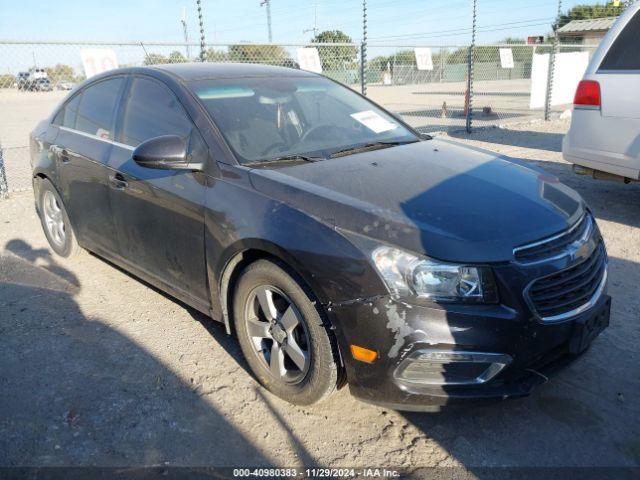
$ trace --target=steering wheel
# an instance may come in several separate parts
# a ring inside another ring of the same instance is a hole
[[[324,129],[325,130],[337,131],[340,132],[341,136],[344,136],[343,130],[333,125],[327,124],[320,124],[311,128],[301,136],[297,143],[301,143],[307,140],[311,137]]]
[[[273,152],[277,147],[285,147],[286,149],[287,145],[282,141],[277,141],[269,146],[262,152],[261,156],[266,156]]]

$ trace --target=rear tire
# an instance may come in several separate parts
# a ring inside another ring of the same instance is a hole
[[[291,403],[298,405],[308,405],[317,403],[329,397],[337,388],[341,378],[337,345],[334,337],[316,304],[314,296],[308,288],[293,272],[289,273],[284,266],[268,260],[259,260],[250,265],[242,272],[234,291],[233,312],[235,330],[245,358],[258,381],[270,392]]]
[[[46,237],[52,250],[58,255],[65,258],[69,258],[76,257],[84,251],[78,244],[75,236],[64,204],[56,189],[48,179],[42,179],[39,186],[37,203],[40,220]]]

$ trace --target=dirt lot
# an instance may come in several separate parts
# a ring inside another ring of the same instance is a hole
[[[526,399],[438,414],[399,413],[359,403],[344,389],[326,403],[313,408],[296,408],[262,390],[247,372],[235,339],[226,337],[223,327],[91,255],[72,261],[61,261],[51,255],[34,212],[31,193],[18,193],[0,204],[0,334],[4,342],[0,352],[0,465],[203,465],[448,466],[463,465],[471,472],[485,466],[640,466],[640,295],[640,186],[606,183],[574,176],[558,151],[567,123],[552,122],[481,131],[460,140],[533,161],[578,190],[592,207],[608,244],[611,272],[610,294],[614,297],[612,323],[584,356]]]

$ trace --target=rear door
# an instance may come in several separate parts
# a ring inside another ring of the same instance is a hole
[[[98,252],[117,253],[118,247],[109,201],[109,190],[106,164],[109,158],[112,146],[116,108],[125,83],[125,77],[121,76],[107,79],[90,85],[72,97],[55,119],[59,126],[59,132],[54,144],[50,148],[51,155],[55,158],[59,175],[58,186],[69,213],[74,230],[81,245]]]
[[[110,195],[115,225],[118,233],[121,256],[127,262],[162,281],[187,296],[204,302],[207,298],[204,238],[204,201],[206,177],[198,172],[150,169],[138,165],[132,158],[133,149],[144,141],[163,135],[172,134],[185,138],[190,144],[190,153],[196,158],[208,157],[208,151],[196,128],[175,95],[164,83],[147,76],[132,76],[118,120],[118,136],[109,160],[111,189]]]

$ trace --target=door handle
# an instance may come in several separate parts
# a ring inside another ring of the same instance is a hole
[[[126,188],[128,186],[128,182],[125,180],[124,176],[120,173],[116,173],[114,174],[109,176],[109,182],[111,187],[118,190],[122,190]]]
[[[60,160],[62,164],[67,164],[70,162],[69,153],[65,148],[57,145],[51,145],[48,150]]]

